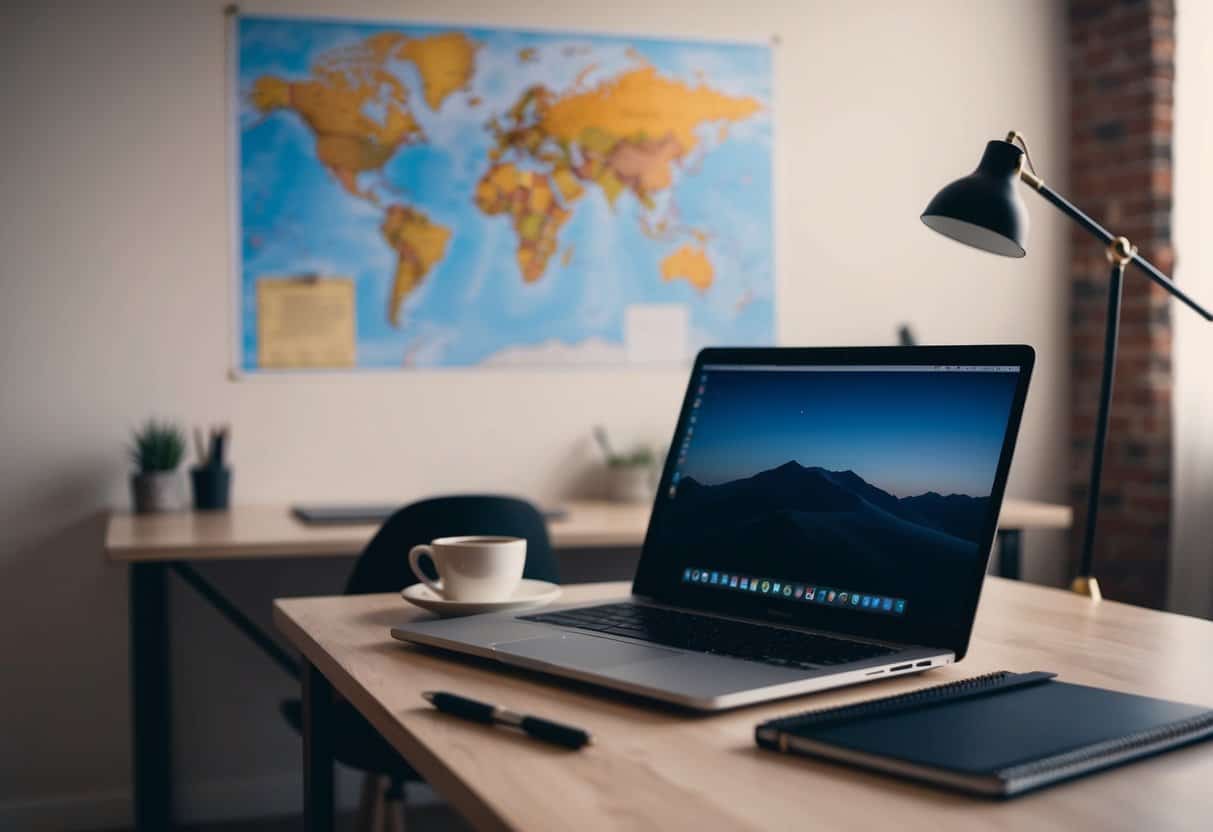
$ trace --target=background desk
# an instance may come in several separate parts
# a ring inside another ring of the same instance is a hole
[[[105,545],[110,560],[132,563],[170,561],[355,555],[360,553],[379,526],[372,524],[330,526],[305,524],[295,518],[287,505],[239,506],[225,512],[183,512],[155,515],[138,515],[117,511],[109,516]],[[548,523],[553,546],[558,549],[627,547],[641,547],[649,519],[650,505],[571,500],[561,506],[565,515]],[[1006,499],[1000,517],[999,575],[1019,577],[1019,533],[1026,529],[1068,529],[1072,523],[1071,507],[1034,501]]]
[[[1201,744],[1007,802],[981,800],[820,761],[760,751],[753,742],[754,724],[774,716],[898,693],[1002,669],[1055,671],[1065,680],[1213,706],[1213,623],[1109,602],[1096,605],[1070,592],[987,578],[970,653],[962,663],[926,673],[710,716],[696,716],[520,671],[442,656],[394,642],[386,632],[391,625],[420,615],[392,595],[294,599],[275,602],[275,623],[310,664],[305,674],[305,767],[307,830],[332,829],[332,763],[324,712],[333,688],[353,704],[422,775],[478,829],[836,829],[957,830],[1206,829],[1213,809],[1213,744]],[[448,690],[577,725],[594,732],[595,744],[574,754],[502,730],[468,723],[437,713],[419,698],[423,690]],[[572,586],[564,601],[600,600],[627,593],[626,583]]]
[[[140,829],[168,829],[172,816],[171,697],[169,687],[170,640],[166,588],[168,570],[176,573],[290,675],[299,676],[298,661],[192,566],[198,562],[358,555],[377,529],[374,524],[339,526],[307,525],[296,519],[285,505],[239,506],[224,512],[184,512],[154,515],[110,514],[104,548],[109,559],[130,566],[130,634],[132,673],[132,717],[136,826]],[[650,506],[597,502],[571,502],[562,506],[565,515],[548,523],[553,546],[559,550],[630,549],[617,558],[592,560],[579,550],[560,559],[566,582],[630,575],[647,528]],[[1006,499],[1000,520],[998,572],[1006,577],[1019,577],[1021,529],[1070,527],[1070,507]]]
[[[220,512],[177,512],[147,516],[117,511],[110,515],[106,539],[106,552],[112,560],[135,562],[182,559],[233,559],[351,555],[359,555],[379,526],[375,524],[328,525],[306,524],[296,518],[287,505],[247,505]],[[563,515],[548,522],[549,535],[555,548],[582,548],[640,546],[647,526],[651,505],[585,501],[573,501],[560,505]],[[1048,508],[1047,504],[1032,505]]]
[[[340,526],[308,525],[296,519],[287,505],[241,506],[222,512],[180,512],[152,515],[113,512],[108,519],[104,547],[108,559],[129,566],[129,606],[135,823],[137,830],[168,830],[173,820],[173,787],[170,672],[171,645],[167,593],[168,573],[173,571],[288,674],[299,678],[299,661],[195,568],[195,564],[216,561],[288,560],[311,557],[352,556],[359,554],[379,526],[372,524]],[[578,550],[641,546],[650,506],[575,501],[564,507],[564,515],[548,524],[553,546],[586,561]],[[577,573],[593,575],[612,565],[586,562],[586,568],[565,570],[575,579]],[[629,569],[636,556],[632,552],[613,568],[616,575]]]

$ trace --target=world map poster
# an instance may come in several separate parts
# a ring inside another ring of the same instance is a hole
[[[243,370],[531,365],[611,365],[686,360],[701,346],[772,344],[775,324],[772,195],[772,49],[769,45],[476,28],[240,16],[233,20],[233,85],[238,363]]]

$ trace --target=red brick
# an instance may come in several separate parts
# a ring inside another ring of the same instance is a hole
[[[1068,4],[1071,78],[1070,173],[1068,198],[1115,233],[1127,236],[1155,265],[1168,274],[1176,262],[1171,240],[1172,153],[1175,11],[1173,0],[1071,0]],[[1095,571],[1109,597],[1156,606],[1163,604],[1167,585],[1169,524],[1172,498],[1172,339],[1168,295],[1132,266],[1124,277],[1119,349],[1103,481]],[[1109,265],[1102,245],[1080,229],[1071,230],[1071,494],[1082,526],[1102,360]],[[1074,533],[1075,560],[1081,538]]]

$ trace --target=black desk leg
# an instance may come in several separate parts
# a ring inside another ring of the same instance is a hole
[[[999,529],[998,534],[999,562],[999,576],[1017,580],[1021,578],[1021,556],[1022,534],[1020,529]]]
[[[333,690],[327,679],[309,661],[304,670],[302,689],[304,773],[304,832],[334,832],[334,768],[332,726]]]
[[[169,665],[169,626],[167,600],[167,567],[160,563],[142,563],[129,566],[129,610],[132,705],[134,804],[135,829],[139,832],[168,830],[171,826],[173,802],[172,787],[170,670]]]

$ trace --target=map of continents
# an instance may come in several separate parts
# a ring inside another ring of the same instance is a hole
[[[238,23],[241,363],[246,370],[257,370],[257,281],[270,277],[319,275],[354,279],[358,366],[368,367],[565,363],[608,364],[650,359],[682,360],[702,345],[772,343],[774,326],[771,191],[770,54],[760,46],[473,29],[241,18]]]

